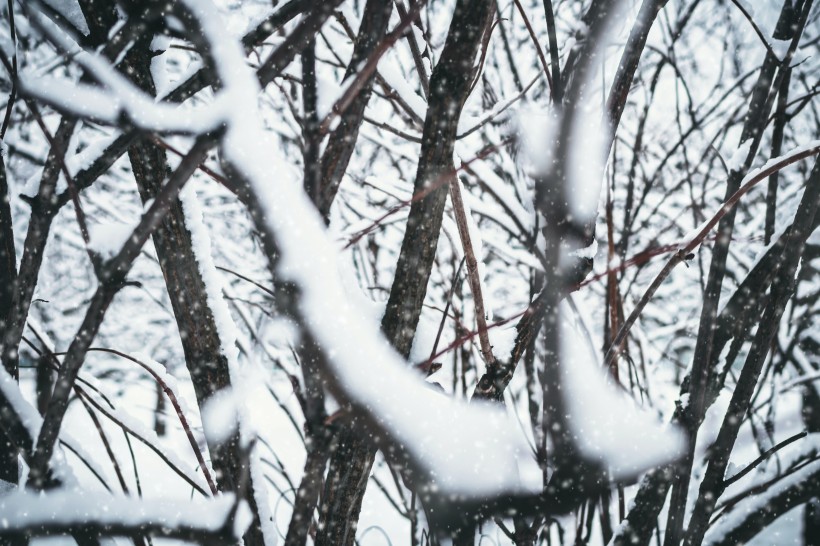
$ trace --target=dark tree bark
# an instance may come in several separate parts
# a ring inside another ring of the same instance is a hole
[[[4,334],[9,317],[7,316],[11,308],[17,277],[16,253],[14,243],[14,237],[6,170],[4,158],[0,155],[0,340]],[[17,378],[17,369],[5,369],[13,377]]]
[[[656,18],[668,0],[644,0],[641,5],[636,22],[631,31],[619,64],[607,101],[607,114],[610,125],[610,143],[606,146],[608,151],[621,118],[635,74],[644,51],[648,35]]]
[[[32,213],[24,245],[19,271],[12,301],[8,310],[1,354],[6,369],[17,369],[19,357],[18,352],[42,261],[51,223],[59,210],[53,203],[57,180],[60,170],[60,163],[66,152],[70,138],[76,126],[76,121],[63,118],[54,136],[54,144],[50,150],[43,172],[38,193],[31,201]]]
[[[9,319],[8,315],[11,309],[17,272],[15,248],[5,163],[0,155],[0,341],[5,335],[6,325]],[[0,480],[16,484],[18,480],[18,462],[17,452],[4,430],[0,427]],[[3,364],[6,372],[14,379],[18,379],[19,373],[15,360],[7,360],[3,358]]]
[[[368,77],[362,89],[340,117],[337,127],[330,133],[327,146],[322,156],[319,186],[316,190],[314,201],[323,217],[328,221],[331,207],[356,145],[359,130],[363,120],[365,109],[370,99],[374,74]],[[375,49],[386,33],[392,10],[392,0],[367,0],[351,60],[346,71],[343,82],[355,76],[357,68]]]

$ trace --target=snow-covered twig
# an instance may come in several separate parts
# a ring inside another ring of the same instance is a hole
[[[31,537],[47,536],[86,531],[98,536],[153,536],[217,544],[235,544],[249,522],[247,507],[229,494],[205,501],[199,500],[174,501],[87,494],[79,496],[74,491],[55,491],[46,495],[24,491],[0,496],[0,512],[3,516],[0,537],[12,537],[21,533]]]

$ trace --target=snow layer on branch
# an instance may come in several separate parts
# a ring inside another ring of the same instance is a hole
[[[572,129],[572,134],[568,136],[573,144],[568,150],[566,199],[569,212],[577,223],[584,224],[593,219],[597,211],[604,171],[604,147],[609,129],[602,125],[599,108],[581,108],[576,114]],[[547,176],[554,172],[559,138],[558,132],[561,127],[561,119],[554,110],[547,111],[530,106],[520,108],[517,118],[517,129],[523,144],[525,167],[536,178]]]
[[[516,131],[520,138],[524,153],[522,157],[526,161],[525,168],[533,174],[548,172],[552,167],[554,156],[554,150],[551,144],[555,141],[557,131],[560,121],[554,110],[546,110],[527,104],[517,110],[516,121]]]
[[[32,441],[32,449],[36,448],[36,441],[39,435],[42,424],[42,419],[39,413],[23,396],[18,383],[8,373],[4,368],[0,367],[0,394],[9,404],[28,433],[29,437]],[[62,449],[55,449],[50,462],[50,468],[58,480],[66,486],[76,486],[76,480],[71,470],[66,463]]]
[[[211,240],[203,221],[203,213],[198,201],[197,194],[192,186],[187,186],[181,191],[179,196],[186,219],[186,226],[190,233],[195,257],[199,266],[199,271],[205,286],[208,304],[214,317],[220,342],[220,350],[231,366],[235,366],[238,358],[238,350],[236,346],[237,330],[222,293],[222,280],[219,276],[213,261]]]
[[[255,108],[258,83],[245,64],[238,44],[225,40],[218,16],[206,2],[186,0],[190,10],[200,18],[203,30],[212,45],[211,51],[226,92],[234,103],[247,106],[233,111],[223,141],[224,158],[244,173],[266,211],[265,219],[282,252],[280,275],[295,282],[301,290],[300,318],[324,349],[335,377],[347,396],[364,408],[378,425],[408,450],[429,474],[442,493],[484,496],[513,491],[540,492],[541,484],[536,481],[526,487],[519,482],[519,462],[526,475],[539,475],[539,470],[523,437],[514,422],[499,409],[458,403],[430,389],[403,362],[376,330],[361,322],[359,310],[350,302],[338,277],[337,252],[327,237],[322,221],[293,177],[292,167],[282,157],[274,159],[276,179],[271,179],[271,156],[278,148],[263,130]]]
[[[316,107],[316,113],[319,119],[323,119],[330,114],[335,103],[338,98],[339,88],[339,83],[323,74],[318,74],[316,77],[317,94]]]
[[[514,348],[516,339],[518,334],[515,323],[510,323],[509,325],[498,328],[492,328],[488,329],[488,333],[491,345],[495,354],[502,358],[508,358]]]
[[[20,85],[24,93],[44,101],[61,111],[71,113],[105,123],[118,124],[124,117],[138,127],[157,131],[199,134],[216,129],[221,126],[235,105],[222,93],[217,94],[211,104],[196,108],[155,102],[154,98],[143,92],[113,68],[109,62],[98,54],[85,51],[76,43],[71,40],[46,17],[38,12],[32,11],[31,15],[46,32],[50,40],[60,48],[73,55],[75,61],[83,67],[103,88],[83,84],[67,79],[41,76],[28,69],[20,74]]]
[[[776,157],[771,158],[764,164],[758,168],[751,171],[744,177],[740,185],[744,185],[771,167],[777,164],[806,152],[820,148],[820,139],[815,139],[795,147],[787,152]]]
[[[208,438],[218,443],[225,441],[238,428],[242,444],[247,445],[256,438],[256,432],[252,429],[250,415],[245,400],[249,399],[251,386],[239,366],[237,341],[239,333],[223,295],[223,283],[213,261],[211,240],[203,219],[203,213],[193,186],[186,186],[179,196],[186,219],[186,226],[190,232],[194,252],[205,288],[209,307],[214,317],[220,343],[220,351],[227,360],[232,388],[223,390],[215,394],[202,412],[203,428]],[[272,523],[271,513],[264,484],[264,476],[260,466],[259,456],[254,449],[250,455],[250,471],[255,500],[260,511],[260,520],[264,536],[270,541],[275,541],[276,531]]]
[[[592,243],[589,246],[575,250],[569,253],[572,256],[588,259],[594,259],[597,254],[599,246],[597,239],[593,239]]]
[[[101,255],[104,258],[109,259],[116,255],[127,241],[133,232],[135,225],[116,222],[109,222],[105,223],[92,224],[89,226],[90,248]]]
[[[33,441],[39,436],[40,429],[42,425],[42,419],[36,409],[24,399],[18,383],[9,374],[4,367],[0,370],[0,395],[6,399]]]
[[[753,143],[753,139],[748,139],[740,144],[731,157],[727,162],[727,168],[730,172],[735,171],[740,171],[745,163],[751,149]]]
[[[598,360],[588,341],[568,321],[561,321],[561,366],[564,398],[566,404],[567,420],[584,455],[608,467],[616,478],[620,476],[634,476],[647,469],[675,458],[684,447],[684,437],[680,430],[662,425],[655,417],[637,407],[633,401],[619,391],[605,379],[606,370]]]
[[[597,212],[605,171],[606,156],[608,151],[606,147],[610,128],[600,107],[586,106],[578,109],[573,124],[569,150],[569,160],[567,164],[567,176],[565,192],[569,211],[576,223],[582,225],[594,220]],[[595,105],[595,100],[589,103]]]
[[[90,167],[95,161],[101,157],[106,149],[117,139],[117,135],[102,135],[84,141],[85,147],[79,152],[66,159],[66,165],[70,173],[76,173]]]
[[[53,526],[86,525],[96,523],[105,526],[126,526],[136,529],[144,525],[154,525],[169,528],[187,528],[215,532],[219,531],[227,521],[236,502],[233,494],[224,494],[208,500],[196,499],[177,501],[152,499],[148,501],[136,498],[107,496],[61,490],[47,493],[20,491],[0,498],[0,525],[5,529],[22,529]],[[233,530],[235,536],[241,536],[249,522],[246,518],[237,518]]]
[[[73,26],[83,34],[87,36],[89,33],[87,22],[77,1],[78,0],[44,0],[44,3],[53,9],[61,15]]]
[[[389,60],[385,61],[389,56],[385,55],[382,61],[379,65],[378,71],[387,83],[398,95],[402,101],[408,105],[416,116],[423,120],[426,117],[427,105],[425,101],[411,86],[408,79],[402,75],[398,64]]]
[[[207,435],[210,441],[218,444],[227,441],[237,428],[239,419],[238,408],[239,403],[232,389],[228,387],[218,391],[208,399],[202,411],[202,418],[203,428]]]
[[[762,493],[748,497],[739,503],[730,511],[717,520],[705,537],[703,545],[717,544],[722,543],[729,534],[743,526],[757,513],[763,512],[770,508],[772,500],[777,497],[807,481],[820,472],[820,461],[814,461],[804,466],[797,471],[781,479],[768,488]]]

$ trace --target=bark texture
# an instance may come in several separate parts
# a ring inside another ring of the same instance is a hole
[[[337,127],[331,133],[321,163],[321,181],[314,200],[323,217],[328,220],[331,206],[348,165],[357,141],[359,129],[363,121],[365,109],[370,99],[374,74],[367,79],[362,89],[340,117]],[[345,74],[343,82],[355,76],[357,68],[375,49],[386,33],[392,10],[392,0],[368,0],[365,8],[351,59]]]
[[[221,350],[222,345],[213,312],[208,303],[206,288],[202,278],[181,201],[175,198],[152,237],[178,328],[188,370],[191,376],[198,404],[201,409],[216,392],[231,385],[229,363]],[[243,538],[246,545],[264,545],[258,510],[253,494],[253,487],[245,487],[244,482],[251,480],[246,456],[240,446],[238,432],[221,444],[209,442],[208,446],[219,490],[223,492],[248,492],[245,497],[254,514],[254,520]],[[127,152],[143,203],[154,199],[170,172],[165,151],[147,138],[132,145]],[[155,95],[155,87],[150,71],[150,54],[146,42],[131,49],[123,62],[125,71],[145,92]]]
[[[3,339],[12,302],[17,273],[12,220],[9,199],[6,171],[2,156],[0,156],[0,340]],[[18,480],[18,471],[17,450],[2,428],[0,430],[0,480],[16,484]],[[18,378],[19,372],[15,362],[3,360],[4,369],[14,380]]]

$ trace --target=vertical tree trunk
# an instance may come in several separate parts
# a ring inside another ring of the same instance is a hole
[[[802,415],[806,430],[810,433],[815,433],[820,432],[820,397],[817,390],[811,382],[804,387]],[[808,546],[817,544],[820,539],[820,496],[815,496],[808,501],[805,506],[803,536],[804,544]]]
[[[0,341],[4,338],[16,284],[17,275],[16,258],[6,170],[2,155],[0,155]],[[18,483],[18,457],[16,449],[2,428],[0,428],[0,480],[14,484]],[[3,358],[3,364],[6,372],[14,378],[18,378],[19,374],[16,360]]]
[[[176,199],[153,235],[153,240],[179,330],[187,367],[191,376],[199,407],[202,408],[217,391],[230,386],[230,372],[228,362],[221,349],[221,342],[213,312],[208,303],[206,287],[202,278],[181,201]],[[208,443],[219,491],[247,492],[246,499],[252,510],[255,519],[243,537],[247,546],[260,546],[264,544],[258,511],[252,487],[244,487],[243,482],[250,480],[249,469],[244,467],[239,433],[220,444]],[[169,172],[165,151],[148,140],[142,140],[129,147],[128,154],[142,200],[146,202],[155,198]],[[156,92],[151,75],[149,41],[134,46],[125,57],[123,65],[124,71],[139,86],[153,96]]]
[[[359,130],[364,117],[364,111],[370,99],[374,74],[368,80],[361,91],[340,117],[338,125],[329,136],[328,143],[322,157],[321,166],[321,181],[316,193],[311,195],[320,212],[327,221],[329,217],[330,209],[350,160],[357,141]],[[354,77],[359,66],[374,50],[386,33],[392,9],[393,0],[367,0],[351,60],[345,74],[344,80]]]

